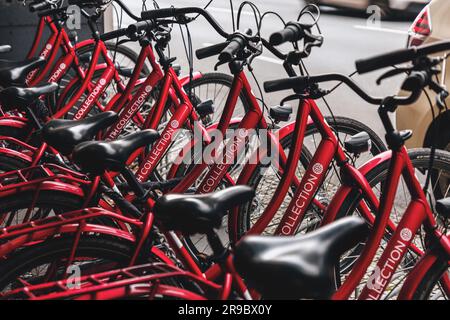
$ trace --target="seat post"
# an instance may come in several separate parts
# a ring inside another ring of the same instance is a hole
[[[145,196],[146,192],[145,190],[134,174],[130,169],[125,167],[121,172],[121,173],[127,182],[131,190],[135,193],[137,197],[141,197]]]
[[[219,260],[227,255],[227,249],[223,246],[222,242],[217,234],[214,230],[211,230],[211,231],[207,233],[207,239],[214,253],[215,259]]]

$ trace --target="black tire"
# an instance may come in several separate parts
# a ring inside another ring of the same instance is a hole
[[[449,273],[448,259],[441,258],[437,260],[424,276],[421,281],[414,294],[412,300],[430,300],[431,296],[437,289],[440,285],[440,280],[445,273]],[[446,295],[445,298],[443,295],[442,299],[448,300],[450,296]],[[440,293],[447,294],[442,292]]]
[[[46,217],[53,214],[59,214],[80,209],[83,204],[83,199],[74,195],[57,191],[41,191],[35,203],[34,210],[31,215],[31,219],[37,219]],[[18,192],[8,196],[4,196],[0,198],[0,216],[2,220],[1,226],[5,228],[6,224],[11,225],[15,225],[23,222],[24,214],[34,199],[34,191],[26,191],[24,192]]]
[[[31,271],[39,266],[52,263],[57,260],[61,260],[68,257],[72,248],[74,238],[65,236],[47,240],[36,245],[20,249],[8,257],[8,259],[0,263],[0,290],[9,290],[16,285],[16,279],[22,275],[27,274],[28,283],[36,284],[44,282],[41,275],[32,276]],[[133,253],[132,244],[111,237],[97,236],[81,236],[75,258],[89,258],[109,262],[108,270],[125,267],[129,261]],[[65,271],[60,271],[58,279],[46,279],[45,282],[53,280],[60,280]],[[95,269],[95,273],[107,270]]]
[[[12,171],[20,169],[27,168],[29,165],[29,163],[18,159],[16,158],[10,157],[5,154],[0,154],[0,173],[3,173]]]
[[[194,107],[200,102],[204,102],[208,99],[212,100],[216,103],[211,95],[209,87],[214,85],[216,90],[218,85],[220,93],[214,95],[222,97],[227,95],[233,84],[233,77],[226,74],[214,72],[214,73],[204,73],[201,78],[193,80],[192,83],[184,86],[185,90],[188,94],[190,85],[193,88],[191,94]],[[173,159],[183,147],[192,137],[180,134],[179,134],[174,142],[156,168],[158,180],[164,180],[172,164]],[[244,95],[241,95],[233,114],[233,117],[238,117],[246,113],[250,108],[250,104]],[[206,127],[214,122],[218,122],[221,111],[222,105],[216,105],[220,110],[216,109],[214,115],[204,117],[201,119],[204,126]],[[183,164],[178,171],[179,172],[187,172],[188,169]],[[206,85],[206,95],[204,95],[205,89],[200,89]],[[177,173],[177,177],[181,176]]]
[[[428,168],[430,156],[430,149],[417,148],[419,149],[411,149],[408,153],[415,168]],[[386,161],[379,164],[366,174],[366,178],[372,187],[381,182],[386,178],[389,165],[389,161]],[[361,200],[361,196],[357,196],[358,192],[354,190],[346,199],[340,209],[339,214],[340,218],[351,214],[356,210],[356,207]],[[434,168],[438,168],[447,172],[450,172],[450,153],[442,150],[436,150],[436,153],[434,163]],[[442,197],[447,197],[448,193],[442,193],[438,195]]]
[[[216,108],[215,110],[214,117],[210,117],[208,122],[204,121],[202,122],[206,125],[217,122],[222,114],[225,100],[228,96],[228,91],[224,92],[214,92],[214,96],[211,96],[212,92],[208,89],[210,85],[221,85],[230,89],[231,89],[234,79],[233,77],[227,74],[216,72],[211,73],[205,73],[201,78],[193,80],[191,84],[184,85],[185,91],[189,93],[189,87],[193,87],[192,94],[195,98],[192,100],[197,100],[203,102],[209,99],[213,100]],[[232,117],[243,117],[250,108],[251,106],[244,94],[240,94],[240,100],[237,104]],[[206,95],[202,95],[205,93],[201,88],[206,85],[207,86],[206,91],[207,91]],[[222,101],[216,101],[221,97]]]
[[[450,153],[437,149],[433,167],[432,182],[430,187],[432,191],[427,193],[433,201],[449,196],[448,183],[450,180]],[[428,171],[430,156],[430,149],[412,149],[408,152],[418,177],[420,175],[425,176]],[[374,188],[382,189],[387,175],[390,161],[386,161],[381,163],[366,174],[366,178],[370,185]],[[343,203],[337,216],[337,219],[351,215],[358,215],[357,206],[362,199],[361,195],[355,190],[349,194]],[[352,257],[339,265],[347,270],[338,271],[341,278],[347,274],[351,269],[356,258],[364,248],[364,243],[361,243],[348,255]],[[417,261],[418,257],[415,253],[409,252],[405,257],[402,269],[407,270]],[[394,205],[391,216],[391,218],[395,224],[401,218],[404,208],[397,209]],[[448,224],[448,219],[435,215],[439,225],[443,227]],[[415,244],[426,248],[421,231],[415,240],[421,242]],[[399,191],[395,202],[400,206],[403,199],[399,199]],[[389,241],[390,235],[388,232],[383,241]],[[424,178],[419,177],[419,181]],[[406,203],[408,199],[406,198],[404,202]],[[373,208],[370,209],[375,212]]]
[[[331,127],[335,129],[335,131],[344,133],[349,136],[357,134],[364,131],[369,134],[372,144],[371,150],[370,151],[373,156],[377,155],[383,152],[387,151],[387,147],[383,141],[376,132],[362,122],[352,119],[340,116],[330,117],[332,116],[326,116],[325,119]],[[308,128],[308,134],[312,134],[312,130],[317,131],[316,127]]]

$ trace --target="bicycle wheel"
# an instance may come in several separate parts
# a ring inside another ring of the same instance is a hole
[[[426,194],[432,209],[435,201],[450,196],[450,153],[437,149],[433,166],[431,172],[431,182]],[[382,299],[392,299],[396,298],[408,273],[414,266],[420,257],[416,252],[409,250],[402,261],[400,266],[394,274],[389,287],[383,294]],[[408,152],[416,172],[416,176],[423,186],[429,169],[430,153],[430,149],[413,149]],[[408,191],[406,182],[401,177],[397,192],[395,201],[390,218],[397,225],[410,201],[410,196]],[[366,174],[366,178],[378,197],[380,195],[383,188],[388,174],[389,160],[379,164]],[[338,284],[343,283],[353,267],[354,263],[364,247],[365,243],[360,243],[357,247],[341,259],[338,281]],[[349,215],[361,215],[358,211],[357,207],[361,200],[365,200],[360,196],[356,190],[349,194],[343,203],[338,214],[337,219]],[[425,232],[422,228],[415,236],[413,240],[413,244],[422,251],[426,250]],[[374,262],[382,254],[390,238],[390,232],[387,231],[375,257]],[[449,220],[435,214],[436,219],[442,232],[446,233],[445,229]],[[369,271],[355,292],[352,297],[357,298],[359,292],[365,285],[368,279]],[[370,272],[377,265],[373,262],[369,269]],[[373,215],[376,215],[376,209],[370,208]]]
[[[0,154],[0,173],[3,173],[11,171],[25,168],[29,166],[29,163],[23,160],[20,160],[7,154]]]
[[[252,204],[240,207],[238,223],[236,233],[239,238],[243,236],[259,218],[266,208],[273,196],[281,178],[276,169],[259,166],[253,173],[248,183],[256,189],[256,197]],[[355,166],[359,166],[372,157],[386,150],[386,146],[376,133],[365,125],[355,120],[342,117],[326,117],[325,119],[342,142],[346,140],[351,136],[364,131],[368,133],[372,142],[371,150],[368,153],[352,159]],[[321,137],[315,125],[310,125],[306,130],[303,149],[309,151],[300,157],[300,163],[296,175],[300,179],[301,179],[312,157],[310,154],[315,152],[321,140]],[[332,166],[316,196],[316,197],[323,205],[327,205],[330,201],[332,195],[336,192],[340,185],[340,178],[335,166]],[[318,227],[322,218],[322,210],[312,205],[307,212],[305,218],[298,228],[296,233],[301,233],[313,230]],[[275,230],[287,208],[295,192],[295,187],[292,186],[275,216],[264,233],[272,234]],[[287,155],[289,153],[292,137],[292,133],[280,141],[280,142]]]
[[[83,206],[83,199],[72,194],[56,191],[41,191],[36,199],[34,199],[34,191],[18,191],[17,193],[6,196],[0,197],[0,227],[4,228],[10,226],[20,224],[29,221],[43,218],[71,211],[78,210]],[[33,204],[33,208],[30,209],[31,204]]]
[[[75,256],[71,265],[67,266],[67,259],[70,255],[72,249],[74,238],[72,237],[63,236],[54,238],[29,247],[23,248],[14,253],[6,260],[0,263],[0,291],[5,292],[23,286],[23,283],[34,284],[32,285],[64,279],[69,270],[76,270],[80,272],[77,274],[82,276],[125,267],[130,260],[133,252],[133,244],[112,237],[98,236],[82,236],[79,241]]]
[[[122,44],[116,45],[116,43],[108,42],[105,45],[110,57],[116,64],[122,68],[134,68],[138,60],[138,54],[130,48]],[[64,75],[59,82],[60,88],[54,94],[49,96],[47,100],[49,106],[54,112],[59,104],[59,106],[65,105],[62,102],[58,100],[61,94],[72,79],[78,76],[74,69],[72,69]],[[79,48],[76,52],[78,56],[89,54],[94,52],[95,46],[92,44]],[[147,77],[150,73],[150,69],[147,63],[143,67],[141,74],[141,77]],[[89,61],[82,66],[86,71],[89,66]],[[98,64],[104,63],[104,59],[100,57]]]
[[[444,286],[441,279],[445,276],[450,277],[449,265],[448,259],[438,259],[423,277],[412,298],[414,300],[449,300],[450,292]]]

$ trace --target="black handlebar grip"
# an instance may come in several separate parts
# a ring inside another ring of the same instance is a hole
[[[31,4],[29,7],[30,11],[33,12],[45,10],[50,9],[50,4],[44,1],[39,3]]]
[[[127,28],[122,28],[124,29],[120,29],[109,32],[101,35],[100,38],[103,41],[107,41],[115,39],[123,36],[127,36],[128,35],[127,30]]]
[[[270,37],[269,42],[272,46],[277,46],[287,42],[293,42],[301,40],[303,38],[303,34],[302,30],[298,24],[294,23],[288,23],[285,28],[281,31],[273,33]]]
[[[231,62],[236,54],[245,47],[245,39],[241,36],[236,36],[232,38],[232,39],[225,48],[220,54],[218,59],[222,62]]]
[[[57,14],[61,12],[62,10],[58,8],[56,9],[51,9],[40,11],[37,14],[39,17],[52,16]]]
[[[130,37],[137,33],[141,32],[141,31],[150,29],[154,28],[154,24],[150,21],[148,20],[144,20],[146,21],[141,21],[139,22],[128,26],[127,31],[127,35]]]
[[[206,47],[196,50],[196,56],[199,60],[218,55],[225,49],[228,44],[228,42],[225,42],[221,43]]]
[[[278,80],[268,81],[264,83],[264,88],[267,93],[285,90],[294,89],[299,91],[303,91],[305,89],[309,86],[310,81],[309,77],[305,77],[299,76],[301,77],[294,77],[283,79]]]
[[[162,9],[153,10],[147,11],[143,11],[141,14],[141,18],[145,20],[151,20],[165,18],[173,17],[173,16],[177,15],[177,13],[178,9],[174,8],[164,8]]]
[[[403,49],[395,51],[380,55],[370,58],[357,60],[355,64],[356,64],[356,69],[359,74],[363,74],[390,66],[399,64],[407,62],[413,60],[416,56],[416,48],[412,47],[414,48]]]

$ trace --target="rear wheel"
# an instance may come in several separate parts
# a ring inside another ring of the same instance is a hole
[[[413,296],[413,300],[449,300],[450,295],[449,288],[443,284],[443,277],[450,278],[449,263],[448,259],[438,259],[428,271],[422,279]]]

